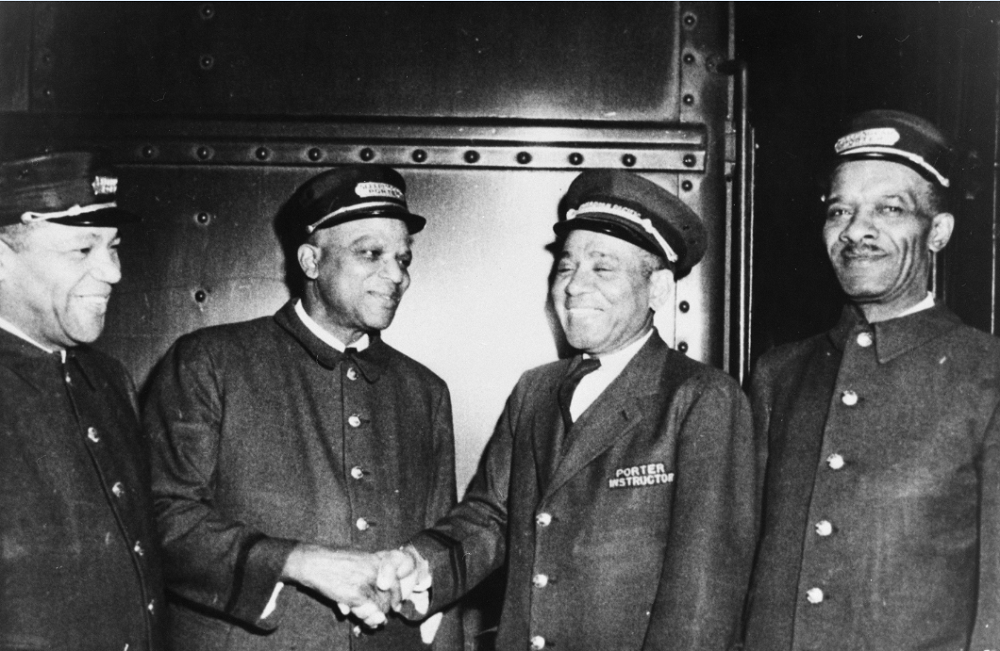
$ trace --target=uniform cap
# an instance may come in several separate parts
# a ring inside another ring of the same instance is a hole
[[[118,208],[116,198],[118,179],[112,173],[98,171],[94,155],[87,152],[59,152],[26,159],[0,162],[0,226],[46,221],[71,226],[105,226],[114,227],[140,219],[136,215]]]
[[[572,182],[565,199],[567,210],[564,220],[555,224],[554,230],[561,238],[576,228],[604,233],[624,240],[662,257],[678,279],[684,276],[703,258],[707,245],[707,232],[701,220],[688,206],[673,194],[655,183],[633,173],[619,170],[595,170],[582,173]]]
[[[944,188],[949,188],[954,152],[942,132],[925,119],[902,111],[886,110],[873,110],[856,115],[849,122],[846,131],[835,143],[834,148],[837,159],[886,159],[909,166]]]
[[[377,165],[358,165],[334,169],[315,176],[300,187],[291,200],[291,208],[301,233],[306,236],[317,230],[360,219],[379,217],[400,219],[405,222],[411,234],[424,229],[426,219],[408,211],[405,195],[405,183],[401,175],[389,167]]]

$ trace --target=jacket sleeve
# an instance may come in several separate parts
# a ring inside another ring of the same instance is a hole
[[[461,503],[431,528],[418,534],[410,541],[430,565],[432,576],[432,609],[438,609],[460,598],[504,563],[506,550],[508,493],[514,441],[514,424],[518,407],[518,388],[508,400],[497,426],[482,456],[479,467]]]
[[[215,508],[214,493],[223,417],[222,388],[219,384],[210,353],[198,338],[183,338],[172,347],[154,375],[144,407],[143,418],[151,448],[153,497],[164,560],[164,571],[169,590],[187,600],[260,628],[273,629],[281,618],[281,599],[277,611],[262,621],[261,616],[275,588],[286,560],[297,541],[273,538],[240,522],[227,519]]]
[[[721,651],[735,645],[756,542],[759,498],[754,439],[748,401],[734,380],[714,378],[695,389],[690,406],[681,421],[677,439],[677,479],[664,562],[643,649],[663,649]]]
[[[449,392],[445,387],[434,413],[434,428],[433,437],[435,445],[430,495],[428,499],[427,518],[424,526],[430,527],[440,518],[445,516],[457,503],[457,492],[455,466],[455,452],[452,411]],[[443,613],[443,617],[435,635],[432,647],[434,651],[456,651],[464,648],[463,618],[460,604],[455,604]]]
[[[976,619],[968,649],[1000,649],[1000,405],[994,412],[987,428],[979,469],[979,574]]]

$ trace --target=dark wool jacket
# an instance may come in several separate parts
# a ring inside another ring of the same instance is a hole
[[[552,453],[555,440],[564,434],[556,394],[561,381],[578,358],[556,362],[525,373],[514,388],[473,481],[460,506],[413,542],[432,567],[434,603],[439,604],[459,597],[499,566],[507,565],[508,579],[496,647],[502,651],[549,647],[571,651],[622,649],[721,651],[733,643],[748,582],[759,506],[749,403],[733,378],[671,350],[655,333],[623,371],[573,425],[558,457]]]
[[[205,329],[181,338],[170,350],[153,379],[143,418],[153,446],[153,485],[168,588],[176,598],[172,636],[177,649],[258,650],[425,649],[417,626],[394,618],[376,633],[361,630],[315,594],[288,585],[281,590],[276,613],[260,620],[290,551],[300,541],[371,551],[394,548],[445,513],[456,501],[451,405],[446,384],[432,372],[374,337],[369,348],[355,357],[339,353],[310,333],[289,303],[273,317]],[[445,650],[461,644],[457,614],[446,617],[434,645]]]
[[[1000,340],[966,326],[942,305],[904,317],[871,325],[853,308],[846,309],[839,324],[829,333],[774,350],[761,358],[751,383],[756,427],[769,440],[762,536],[748,609],[746,648],[755,651],[779,651],[797,649],[872,651],[911,649],[950,651],[1000,649]]]
[[[69,351],[65,364],[59,354],[48,353],[0,329],[0,649],[59,651],[103,649],[162,650],[165,609],[149,487],[149,468],[135,408],[135,393],[128,375],[118,362],[85,346]]]

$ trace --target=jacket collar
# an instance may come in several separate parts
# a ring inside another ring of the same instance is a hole
[[[866,320],[860,310],[852,304],[845,306],[838,324],[828,333],[831,343],[839,350],[843,351],[848,339],[863,331],[872,331],[879,363],[886,363],[949,332],[962,324],[961,320],[940,302],[935,302],[935,306],[906,316],[870,324]]]
[[[27,383],[42,391],[45,380],[40,373],[52,372],[60,373],[64,364],[61,351],[48,352],[8,331],[0,329],[0,360]],[[75,365],[91,388],[95,388],[95,378],[80,354],[87,348],[82,346],[78,349],[72,348],[66,350],[65,365]]]
[[[345,358],[353,359],[362,375],[368,382],[375,382],[385,371],[389,363],[389,348],[381,339],[377,332],[369,333],[370,345],[364,351],[351,353],[342,353],[321,340],[307,328],[295,312],[295,299],[291,299],[274,316],[275,321],[297,341],[324,368],[332,370]]]

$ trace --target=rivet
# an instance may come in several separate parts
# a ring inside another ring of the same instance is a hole
[[[211,156],[212,152],[210,148],[206,146],[199,146],[196,151],[196,155],[199,159],[204,160],[208,159]]]
[[[200,17],[204,20],[209,20],[213,18],[215,14],[214,6],[210,3],[205,3],[200,6],[199,11]]]
[[[319,161],[322,157],[322,152],[319,148],[313,147],[308,150],[307,155],[310,161],[314,162]]]
[[[693,95],[689,94],[687,94],[683,96],[682,100],[685,105],[690,105],[694,104],[695,99]]]
[[[411,157],[414,162],[418,163],[422,163],[426,161],[428,157],[428,155],[426,151],[422,149],[417,149],[412,152]]]
[[[689,53],[685,53],[683,57],[683,59],[684,63],[689,64],[693,64],[695,61],[695,57],[693,54]]]
[[[516,160],[519,164],[526,165],[532,161],[532,156],[529,152],[525,151],[520,151],[516,156]]]
[[[201,303],[205,301],[207,297],[207,293],[203,290],[199,289],[194,294],[194,298],[196,302]]]
[[[195,218],[197,223],[201,225],[208,224],[211,218],[210,213],[202,211],[197,213]]]
[[[688,350],[688,344],[685,342],[680,342],[677,347],[678,351],[682,353],[686,353]]]
[[[359,154],[360,159],[365,162],[368,162],[374,159],[375,155],[374,150],[366,147],[361,150]]]
[[[684,166],[689,167],[693,167],[696,163],[696,157],[692,154],[685,154],[682,160]]]
[[[54,94],[52,89],[48,88],[47,88],[43,90],[43,95],[47,98],[51,99],[52,98]]]
[[[474,150],[466,151],[463,157],[466,163],[473,164],[477,163],[480,159],[480,154]]]
[[[683,18],[683,24],[687,27],[693,27],[697,23],[697,19],[695,15],[691,13],[686,13]]]
[[[624,154],[621,159],[624,166],[628,167],[632,167],[636,164],[637,160],[635,155],[631,154]]]
[[[583,163],[584,159],[583,155],[577,152],[574,152],[569,155],[568,159],[571,165],[577,166]]]
[[[266,147],[263,146],[256,148],[255,155],[257,159],[262,161],[268,159],[270,155],[270,151]]]
[[[691,191],[693,188],[693,183],[689,180],[686,180],[682,181],[681,186],[682,190],[687,191]]]
[[[202,70],[207,70],[211,69],[214,65],[214,57],[211,55],[205,54],[207,55],[202,55],[199,59],[199,64]]]
[[[690,305],[688,301],[681,301],[679,305],[679,308],[682,313],[687,313],[690,309]]]
[[[154,157],[156,151],[154,147],[150,145],[147,145],[142,148],[141,152],[141,156],[148,159]]]
[[[43,64],[50,64],[53,59],[52,55],[49,51],[45,51],[41,56],[41,60]]]

